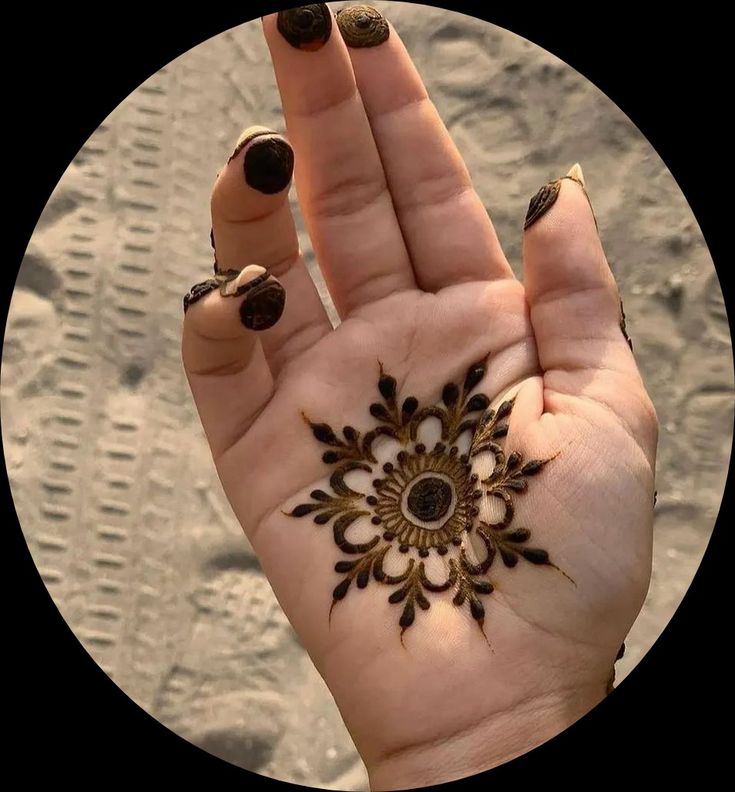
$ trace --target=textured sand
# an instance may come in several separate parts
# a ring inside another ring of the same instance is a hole
[[[278,95],[258,21],[231,30],[190,51],[147,80],[108,117],[69,166],[38,224],[17,280],[5,341],[1,384],[3,441],[17,511],[35,561],[58,607],[86,648],[118,685],[155,717],[189,740],[234,763],[285,780],[325,787],[365,790],[367,777],[330,696],[284,618],[221,491],[179,363],[180,296],[210,270],[208,198],[212,180],[244,126],[256,123],[283,128]],[[468,165],[515,270],[519,272],[521,226],[529,197],[543,183],[582,162],[607,252],[620,285],[635,350],[661,421],[654,570],[650,593],[617,670],[622,680],[656,640],[681,600],[704,552],[720,504],[732,439],[733,375],[725,308],[713,264],[687,203],[661,160],[629,120],[587,80],[535,45],[486,23],[434,8],[411,14],[401,3],[376,3],[398,27]],[[302,233],[302,244],[313,264],[308,240]]]

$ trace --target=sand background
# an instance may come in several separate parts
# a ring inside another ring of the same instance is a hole
[[[35,562],[57,606],[87,650],[118,685],[152,715],[188,740],[234,763],[287,781],[340,789],[367,789],[366,774],[327,690],[282,614],[219,485],[180,365],[181,295],[211,271],[208,199],[212,181],[244,127],[257,122],[283,130],[278,93],[258,20],[225,32],[186,53],[147,80],[106,119],[70,164],[39,221],[18,276],[4,342],[0,402],[6,461],[18,515]],[[400,3],[374,3],[398,28],[463,155],[517,274],[520,270],[521,227],[528,200],[540,185],[581,161],[609,259],[620,284],[634,349],[660,418],[654,569],[649,597],[631,633],[617,675],[621,681],[652,645],[680,602],[703,555],[719,508],[732,441],[733,373],[728,323],[717,276],[695,219],[664,163],[624,114],[588,81],[546,51],[502,29],[445,10],[422,7],[420,14]],[[313,256],[299,218],[302,245],[313,267]]]

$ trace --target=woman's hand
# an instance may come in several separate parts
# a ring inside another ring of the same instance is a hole
[[[605,697],[617,653],[644,600],[650,578],[657,419],[622,327],[619,293],[603,252],[579,167],[543,188],[532,200],[524,234],[524,280],[516,280],[468,174],[396,32],[375,12],[362,5],[333,17],[325,5],[312,5],[263,18],[291,143],[261,127],[246,130],[234,155],[218,175],[211,199],[217,276],[188,295],[183,332],[184,365],[221,481],[285,612],[327,683],[378,789],[418,786],[468,775],[522,754],[562,730]],[[316,256],[342,323],[334,330],[301,256],[287,197],[295,152],[298,197]]]

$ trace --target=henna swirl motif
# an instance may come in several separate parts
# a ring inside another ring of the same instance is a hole
[[[333,591],[332,608],[345,597],[353,582],[362,589],[372,580],[395,588],[387,600],[404,605],[399,621],[402,633],[415,622],[416,607],[427,611],[431,604],[427,594],[453,593],[452,603],[458,607],[466,605],[483,632],[485,610],[481,597],[492,594],[494,586],[486,577],[498,557],[506,568],[515,567],[520,559],[535,565],[555,567],[545,550],[529,545],[530,530],[513,526],[515,497],[527,491],[529,478],[538,475],[550,460],[535,459],[524,462],[517,450],[507,455],[499,441],[506,436],[514,400],[506,400],[493,410],[486,394],[470,394],[485,375],[485,366],[477,363],[469,368],[461,385],[449,383],[442,389],[441,404],[422,407],[412,395],[398,402],[396,380],[381,368],[377,387],[382,399],[370,405],[369,412],[380,423],[362,434],[349,425],[343,428],[340,436],[327,423],[315,423],[304,416],[316,440],[330,448],[322,454],[323,463],[335,466],[329,480],[330,492],[320,489],[312,490],[309,502],[296,505],[287,515],[298,518],[310,515],[317,525],[332,524],[334,542],[349,559],[337,562],[335,571],[344,576]],[[430,449],[417,439],[419,427],[428,419],[437,419],[441,426],[441,439]],[[373,447],[378,438],[390,438],[400,446],[392,461],[379,465]],[[501,515],[494,523],[481,520],[478,501],[486,495],[499,501]],[[344,477],[358,470],[373,476],[371,493],[358,492],[347,484]],[[445,558],[445,580],[431,580],[424,561],[432,552]],[[464,546],[467,535],[474,530],[485,553],[479,560],[470,560]],[[350,528],[361,523],[374,527],[373,537],[359,542],[347,538]],[[386,562],[396,550],[406,557],[401,573],[390,575],[385,570]],[[474,466],[482,457],[490,461],[491,473],[481,479]],[[468,451],[461,454],[459,440],[466,434],[469,439]]]

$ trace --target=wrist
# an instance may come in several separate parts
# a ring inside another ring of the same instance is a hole
[[[606,697],[606,688],[603,684],[595,687],[558,690],[540,697],[524,701],[511,709],[493,714],[461,731],[434,741],[409,745],[387,752],[371,761],[366,760],[371,790],[375,792],[422,787],[452,781],[479,773],[500,765],[537,747],[560,733],[588,712]]]

